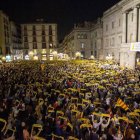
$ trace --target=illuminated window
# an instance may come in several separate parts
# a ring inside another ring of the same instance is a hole
[[[77,38],[80,39],[80,34],[79,35],[78,33]]]
[[[81,46],[81,48],[84,48],[84,43],[82,43]]]

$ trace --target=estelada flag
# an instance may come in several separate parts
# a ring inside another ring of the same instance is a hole
[[[125,111],[129,109],[123,101],[119,98],[117,102],[117,104],[121,106]]]

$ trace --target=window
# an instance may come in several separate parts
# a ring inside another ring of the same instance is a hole
[[[49,35],[52,35],[52,30],[50,30],[49,33]]]
[[[81,36],[82,40],[84,37],[82,33]]]
[[[33,43],[33,49],[37,49],[37,43]]]
[[[72,49],[74,49],[74,44],[72,44]]]
[[[106,47],[108,47],[108,39],[106,39]]]
[[[9,37],[9,33],[7,31],[7,37]]]
[[[42,30],[42,35],[45,35],[45,30]]]
[[[7,35],[5,30],[5,32],[5,38]]]
[[[43,24],[42,26],[42,30],[45,30],[45,26]]]
[[[53,44],[51,42],[49,45],[49,48],[53,48]]]
[[[80,34],[79,35],[78,33],[77,38],[80,39]]]
[[[82,43],[81,46],[81,48],[84,48],[84,43]]]
[[[130,16],[132,16],[131,20],[133,21],[133,12],[132,15]]]
[[[93,43],[91,43],[91,51],[93,48]]]
[[[42,43],[42,48],[45,49],[46,47],[46,43]]]
[[[85,52],[83,50],[81,53],[81,58],[84,58],[85,56]]]
[[[33,35],[36,35],[36,31],[33,31]]]
[[[50,24],[49,29],[49,35],[52,35],[52,26]]]
[[[28,38],[26,37],[24,37],[24,42],[28,42]]]
[[[24,26],[24,30],[27,30],[27,26]]]
[[[93,55],[93,51],[91,51],[91,57]]]
[[[113,51],[112,54],[112,58],[114,61],[115,56]]]
[[[35,25],[33,25],[33,30],[36,30]]]
[[[122,42],[122,36],[119,36],[119,44],[123,43]]]
[[[95,48],[97,48],[97,43],[95,41]]]
[[[24,34],[24,36],[27,36],[27,31],[25,29]]]
[[[97,51],[94,51],[94,57],[97,58]]]
[[[25,49],[29,49],[28,43],[24,43],[24,47]]]
[[[112,22],[112,29],[114,29],[114,22]]]
[[[119,26],[122,26],[122,19],[119,19]]]
[[[49,42],[52,42],[52,36],[49,36]]]
[[[87,35],[85,33],[84,35],[84,39],[87,39]]]
[[[97,32],[95,32],[95,37],[97,37]]]
[[[49,26],[49,30],[52,30],[52,26],[50,24]]]
[[[115,43],[115,39],[113,38],[112,38],[111,44],[113,47]]]
[[[33,37],[33,42],[37,42],[36,39],[36,37]]]
[[[8,47],[6,47],[6,54],[10,54],[10,48]]]
[[[45,36],[42,36],[42,42],[47,42],[45,40]]]
[[[108,31],[108,25],[106,25],[106,31]]]

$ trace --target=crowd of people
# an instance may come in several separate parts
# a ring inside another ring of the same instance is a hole
[[[107,140],[140,140],[140,74],[139,70],[122,69],[117,66],[104,66],[104,62],[94,61],[84,61],[77,60],[68,62],[60,61],[48,61],[44,64],[39,61],[22,61],[18,64],[14,64],[11,66],[2,65],[0,72],[0,140],[100,140],[98,139]],[[117,99],[121,99],[129,109],[128,110],[124,110],[121,105],[117,104]]]

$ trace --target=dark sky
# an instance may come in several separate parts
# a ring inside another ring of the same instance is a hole
[[[74,25],[74,23],[81,23],[85,21],[93,21],[99,17],[101,17],[103,12],[121,0],[0,0],[0,9],[4,11],[10,18],[13,21],[20,24],[21,23],[26,23],[35,21],[36,18],[41,18],[45,19],[46,22],[51,23],[57,23],[58,25],[58,40],[63,39],[63,38],[66,34],[70,32]]]

